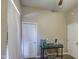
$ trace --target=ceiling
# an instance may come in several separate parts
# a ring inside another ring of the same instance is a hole
[[[21,0],[21,4],[24,6],[27,6],[36,7],[49,10],[56,11],[68,11],[76,7],[77,7],[78,1],[79,0],[63,0],[63,2],[62,6],[58,6],[58,4],[60,0]]]

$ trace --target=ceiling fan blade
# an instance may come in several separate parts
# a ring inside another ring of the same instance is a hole
[[[58,4],[58,5],[62,5],[63,1],[64,0],[60,0]]]

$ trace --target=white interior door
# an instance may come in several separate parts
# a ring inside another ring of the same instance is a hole
[[[23,47],[23,52],[24,58],[29,58],[38,56],[37,55],[37,28],[36,24],[28,23],[23,23],[22,26],[22,33]]]
[[[78,24],[76,23],[72,23],[74,24],[69,24],[68,27],[68,51],[70,55],[78,59]]]

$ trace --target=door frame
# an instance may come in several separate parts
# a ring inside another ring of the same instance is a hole
[[[37,41],[38,41],[38,27],[37,26],[38,24],[36,22],[22,22],[22,26],[23,24],[33,24],[36,25],[36,30],[37,30]],[[38,57],[38,55],[35,56],[33,58],[37,58]],[[37,47],[37,54],[38,54],[38,47]],[[23,57],[24,57],[24,50],[23,50]],[[24,48],[24,43],[22,48]],[[24,38],[22,37],[22,38]],[[31,58],[32,58],[32,57]]]
[[[35,24],[37,27],[37,23],[33,22],[22,22],[22,24]]]

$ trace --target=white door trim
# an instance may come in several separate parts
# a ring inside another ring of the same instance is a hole
[[[22,22],[22,24],[35,24],[37,27],[37,23],[33,22]]]

